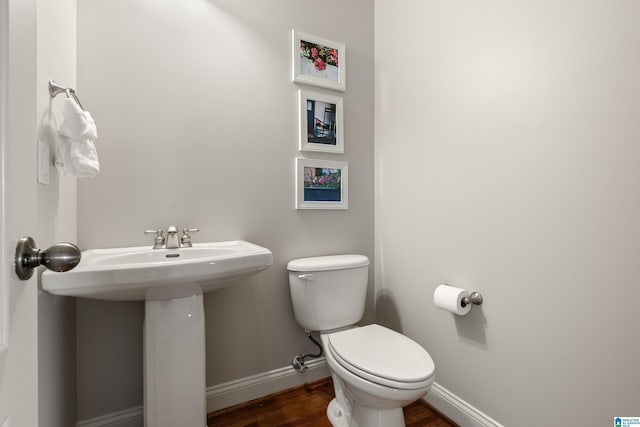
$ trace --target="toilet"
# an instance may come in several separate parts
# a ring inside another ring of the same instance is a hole
[[[305,330],[319,332],[322,346],[332,377],[336,396],[327,407],[327,416],[334,427],[404,427],[405,423],[402,408],[425,395],[433,383],[435,366],[432,359],[425,349],[408,337],[377,324],[357,327],[364,313],[368,279],[369,259],[362,255],[335,255],[292,260],[288,263],[290,291],[296,320]]]

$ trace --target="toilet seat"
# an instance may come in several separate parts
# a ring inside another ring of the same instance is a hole
[[[375,324],[334,333],[327,335],[328,348],[337,363],[353,374],[380,385],[401,389],[417,389],[429,386],[433,381],[434,363],[427,351],[414,341],[403,335],[382,326]]]

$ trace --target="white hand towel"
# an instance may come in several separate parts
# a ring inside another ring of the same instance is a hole
[[[95,143],[97,139],[97,129],[94,121],[89,112],[83,111],[72,98],[66,98],[63,107],[63,120],[58,130],[61,139],[58,147],[55,164],[64,170],[65,176],[86,177],[94,177],[100,170],[100,168]]]
[[[65,137],[59,136],[54,163],[57,168],[64,171],[64,176],[69,177],[74,176],[73,166],[72,161],[70,155],[70,150],[71,142]]]

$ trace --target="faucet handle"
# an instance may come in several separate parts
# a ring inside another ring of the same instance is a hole
[[[151,234],[155,233],[156,235],[154,239],[154,244],[153,249],[158,249],[163,247],[165,243],[165,238],[163,235],[163,231],[162,229],[158,229],[156,230],[147,230],[143,233],[146,234]]]
[[[190,234],[188,233],[199,232],[199,228],[186,228],[184,229],[183,230],[183,234],[180,239],[181,241],[181,246],[184,247],[192,247],[191,238]]]

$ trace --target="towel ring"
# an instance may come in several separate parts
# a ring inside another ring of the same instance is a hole
[[[56,84],[53,80],[49,80],[49,92],[51,99],[62,93],[65,93],[67,97],[72,97],[81,109],[84,111],[86,110],[83,107],[76,94],[74,89],[68,87],[66,88]]]

